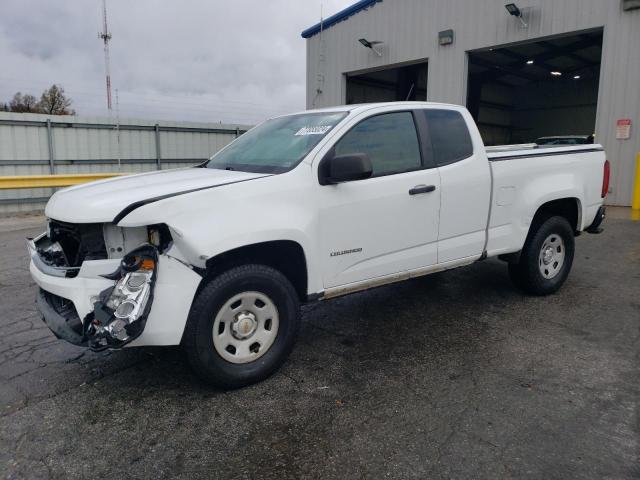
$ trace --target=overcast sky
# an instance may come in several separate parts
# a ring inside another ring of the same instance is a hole
[[[321,0],[107,0],[109,28],[113,36],[110,44],[115,116],[115,89],[118,88],[120,117],[128,117],[237,123],[254,123],[271,115],[303,109],[305,105],[305,41],[300,35],[302,30],[319,21]],[[8,101],[17,90],[40,97],[41,91],[54,82],[63,85],[79,115],[107,115],[102,44],[98,36],[101,25],[101,0],[0,0],[0,101]],[[322,0],[325,19],[356,0]]]

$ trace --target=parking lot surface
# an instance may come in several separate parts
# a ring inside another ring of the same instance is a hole
[[[628,221],[624,210],[615,218],[607,218],[604,234],[579,236],[573,271],[560,293],[544,298],[524,296],[509,283],[505,264],[494,260],[305,307],[299,343],[283,369],[264,383],[232,392],[217,391],[200,382],[190,371],[179,348],[133,349],[95,354],[57,340],[42,323],[34,305],[35,287],[29,276],[24,237],[44,230],[42,217],[0,219],[0,475],[4,478],[481,478],[640,478],[640,433],[638,410],[640,399],[640,222]]]

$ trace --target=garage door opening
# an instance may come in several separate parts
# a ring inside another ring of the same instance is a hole
[[[490,145],[517,143],[531,143],[542,137],[560,137],[553,139],[545,139],[539,143],[586,143],[593,142],[596,114],[602,46],[602,30],[598,30],[515,45],[469,52],[469,69],[467,107],[478,124],[485,144]]]
[[[427,74],[428,70],[427,63],[425,62],[357,74],[347,74],[346,83],[346,104],[351,104],[408,100],[425,101],[427,97]]]

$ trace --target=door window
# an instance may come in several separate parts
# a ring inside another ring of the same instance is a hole
[[[349,131],[335,145],[335,155],[362,153],[368,154],[373,168],[373,176],[380,176],[412,171],[422,168],[417,134],[412,113],[408,112],[395,112],[375,116],[364,120]]]

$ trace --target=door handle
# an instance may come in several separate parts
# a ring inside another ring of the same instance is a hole
[[[409,195],[414,195],[432,192],[436,190],[436,186],[434,185],[417,185],[409,190]]]

